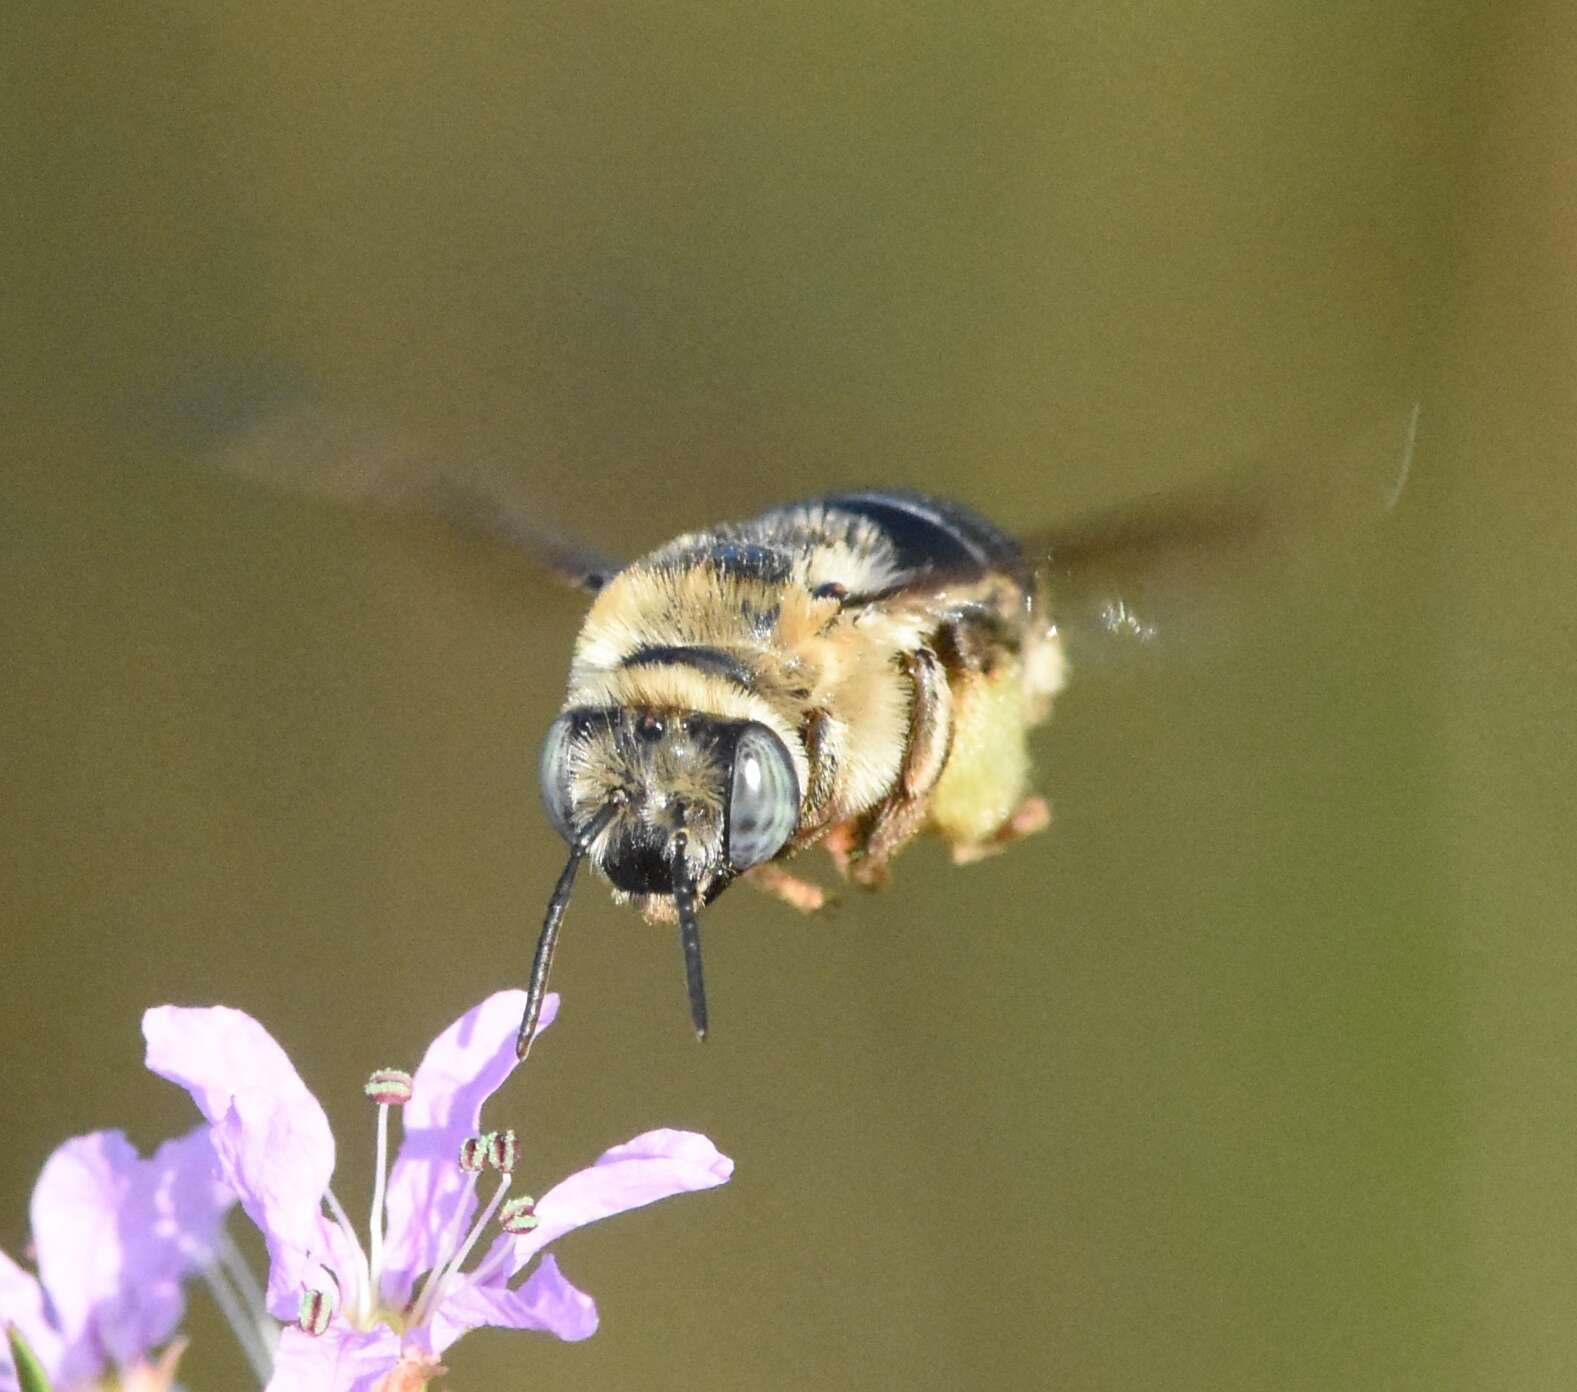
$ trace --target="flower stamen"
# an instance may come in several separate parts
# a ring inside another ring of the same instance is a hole
[[[507,1201],[500,1210],[500,1226],[502,1231],[511,1236],[522,1236],[538,1227],[541,1221],[536,1212],[536,1200],[530,1195],[520,1195]],[[471,1273],[472,1283],[485,1284],[491,1281],[510,1264],[510,1250],[506,1247],[489,1254]]]
[[[411,1074],[395,1069],[380,1069],[373,1072],[364,1088],[365,1094],[378,1104],[375,1180],[369,1227],[368,1278],[369,1298],[376,1301],[381,1281],[383,1250],[388,1141],[388,1114],[391,1106],[404,1106],[410,1099],[414,1088]]]
[[[520,1148],[518,1138],[512,1128],[490,1134],[487,1150],[487,1163],[504,1175],[511,1174],[518,1160]]]
[[[299,1298],[297,1323],[304,1332],[315,1337],[320,1336],[327,1331],[333,1317],[335,1302],[331,1292],[312,1290],[304,1290]]]
[[[500,1226],[503,1231],[511,1235],[519,1235],[539,1227],[540,1221],[535,1212],[535,1199],[528,1195],[519,1195],[505,1203],[500,1212]]]
[[[437,1263],[413,1311],[412,1323],[421,1324],[442,1297],[443,1288],[464,1263],[502,1204],[511,1181],[511,1171],[518,1154],[518,1142],[513,1130],[470,1137],[462,1144],[459,1161],[461,1168],[470,1174],[473,1187],[476,1175],[487,1163],[500,1170],[500,1182],[491,1199],[448,1261]],[[463,1202],[457,1210],[457,1215],[465,1210]]]
[[[324,1191],[324,1200],[334,1220],[342,1230],[350,1251],[356,1256],[356,1270],[349,1272],[335,1271],[335,1277],[343,1282],[348,1280],[352,1286],[351,1297],[345,1301],[346,1308],[355,1312],[353,1317],[359,1324],[371,1320],[375,1298],[371,1286],[370,1268],[367,1257],[346,1211],[331,1188]]]

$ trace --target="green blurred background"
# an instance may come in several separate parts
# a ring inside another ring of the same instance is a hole
[[[559,700],[579,603],[535,588],[520,562],[430,528],[266,490],[200,465],[200,449],[247,412],[299,400],[455,461],[488,460],[551,516],[623,553],[814,490],[859,482],[925,485],[1020,526],[1142,494],[1248,456],[1275,458],[1400,400],[1425,402],[1414,479],[1399,511],[1233,617],[1230,633],[1076,680],[1036,748],[1054,833],[964,872],[929,845],[904,857],[891,889],[814,921],[737,890],[707,918],[714,1042],[689,1040],[677,946],[583,886],[560,953],[561,1024],[491,1114],[524,1130],[535,1186],[651,1125],[699,1127],[739,1163],[727,1189],[645,1210],[563,1242],[563,1267],[601,1303],[603,1330],[586,1345],[481,1332],[455,1350],[453,1385],[685,1388],[1562,1388],[1577,1382],[1577,1000],[1571,719],[1577,351],[1577,13],[1566,5],[925,3],[207,4],[12,4],[4,20],[4,474],[0,484],[0,866],[4,866],[0,1247],[22,1251],[30,1184],[65,1135],[122,1124],[145,1146],[190,1122],[185,1098],[140,1070],[139,1011],[161,1001],[242,1005],[270,1024],[337,1121],[345,1202],[364,1208],[372,1128],[356,1092],[371,1066],[415,1060],[435,1030],[493,988],[519,982],[562,850],[535,801],[537,744]],[[228,1335],[199,1294],[185,1382],[197,1389],[248,1385]]]

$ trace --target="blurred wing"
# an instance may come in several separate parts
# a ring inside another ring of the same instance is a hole
[[[1025,559],[1035,568],[1052,622],[1075,638],[1091,633],[1148,643],[1175,613],[1253,589],[1294,567],[1301,558],[1395,507],[1406,484],[1416,437],[1418,411],[1417,407],[1364,432],[1336,451],[1313,451],[1281,467],[1263,465],[1241,468],[1212,480],[1071,520],[1069,524],[1021,539]]]
[[[413,517],[432,517],[521,554],[551,580],[593,593],[621,568],[618,563],[565,535],[512,495],[512,487],[500,473],[455,462],[439,463],[415,441],[380,427],[329,413],[313,404],[290,401],[249,414],[198,442],[201,456],[222,470],[284,491],[337,501],[354,507]]]
[[[423,493],[432,513],[486,539],[506,546],[526,557],[549,577],[562,584],[589,593],[596,593],[622,568],[619,563],[542,522],[534,512],[505,498],[501,490],[490,490],[482,486],[435,478]]]

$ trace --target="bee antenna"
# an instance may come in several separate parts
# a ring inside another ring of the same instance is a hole
[[[685,856],[688,835],[682,829],[676,834],[672,873],[672,882],[679,919],[681,944],[683,953],[692,1020],[698,1040],[704,1042],[708,1032],[708,1016],[704,985],[695,882],[690,877]]]
[[[593,843],[611,821],[624,800],[622,796],[615,795],[572,840],[568,859],[550,898],[534,956],[528,987],[526,1004],[516,1043],[517,1059],[523,1062],[528,1055],[540,1016],[558,933],[566,910],[579,866]]]

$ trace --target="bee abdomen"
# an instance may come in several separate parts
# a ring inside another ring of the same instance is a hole
[[[917,572],[932,568],[998,570],[1017,576],[1024,568],[1021,550],[1013,538],[982,517],[961,505],[908,490],[868,490],[825,495],[812,501],[817,505],[864,518],[879,528],[892,547],[900,567]]]
[[[680,548],[666,548],[658,557],[661,563],[678,571],[697,566],[704,566],[719,576],[730,580],[753,581],[775,586],[786,583],[793,573],[794,557],[783,548],[714,534],[700,536]]]

